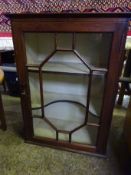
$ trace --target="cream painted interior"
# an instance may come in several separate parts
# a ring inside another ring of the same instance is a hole
[[[111,45],[111,33],[76,33],[75,36],[76,36],[75,43],[75,50],[77,50],[81,55],[81,56],[85,58],[88,63],[94,66],[99,67],[101,66],[106,67],[108,63],[109,50]],[[30,64],[40,64],[55,48],[54,34],[52,33],[25,33],[26,49],[27,59],[27,63]],[[57,49],[63,49],[61,48],[67,49],[71,49],[72,43],[72,38],[73,38],[71,33],[67,34],[68,33],[59,33],[61,34],[57,34]],[[68,59],[66,56],[62,58],[63,61],[69,62],[73,62],[74,64],[74,58],[72,55],[68,54]],[[57,61],[61,60],[61,54],[59,57],[57,54]],[[79,62],[78,58],[77,60],[76,58],[75,63]],[[56,60],[52,59],[53,63]]]
[[[73,143],[86,144],[94,145],[96,144],[97,128],[89,126],[85,126],[83,127],[72,134],[72,141]],[[56,138],[56,134],[55,130],[52,129],[47,123],[42,120],[44,119],[40,119],[34,118],[33,121],[34,131],[34,135],[40,137],[50,138],[54,139]],[[63,121],[54,119],[55,123],[56,123],[60,125],[64,123],[66,124],[66,126],[69,124],[73,123],[77,125],[77,123],[73,121]],[[67,134],[60,133],[59,135],[59,139],[62,141],[69,141],[69,135]]]
[[[57,100],[71,100],[79,102],[86,106],[87,100],[87,92],[89,85],[89,76],[84,74],[89,74],[89,70],[78,58],[72,51],[67,52],[57,51],[47,63],[42,67],[43,73],[43,84],[44,104]],[[75,49],[82,57],[87,63],[94,67],[104,68],[108,68],[108,63],[109,51],[111,43],[111,34],[107,33],[77,33],[75,39]],[[64,102],[54,103],[44,108],[45,115],[58,129],[62,129],[67,131],[71,130],[80,125],[84,122],[86,111],[82,106],[76,104]],[[27,65],[34,64],[40,65],[47,56],[54,51],[55,47],[55,42],[54,37],[56,36],[52,33],[25,33],[27,63]],[[99,122],[103,96],[105,79],[103,73],[98,75],[94,72],[92,80],[91,89],[90,103],[89,110],[89,117],[88,122],[97,123]],[[41,116],[41,109],[37,110],[33,110],[31,114],[35,117],[33,119],[34,135],[42,137],[56,138],[56,134],[55,130],[50,127],[43,119],[37,118]],[[72,142],[95,145],[97,133],[97,128],[89,126],[85,126],[72,134]],[[40,91],[38,72],[29,72],[29,81],[31,97],[31,103],[33,108],[41,106]],[[57,42],[57,49],[72,49],[72,41],[73,35],[70,33],[62,33],[56,34]],[[69,141],[69,135],[60,133],[59,138],[60,140]],[[70,74],[61,74],[61,72],[74,73],[74,75]],[[38,70],[38,68],[30,68],[29,66],[29,70],[33,69]],[[53,73],[54,70],[58,73]]]

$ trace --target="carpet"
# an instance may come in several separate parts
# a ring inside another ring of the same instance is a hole
[[[7,122],[7,127],[8,127],[6,132],[0,130],[0,175],[122,175],[122,170],[120,167],[117,157],[117,155],[111,145],[112,145],[112,141],[117,149],[117,142],[121,139],[122,127],[125,113],[125,109],[122,110],[118,108],[115,109],[114,114],[112,127],[111,132],[111,137],[108,148],[108,156],[106,159],[95,157],[90,155],[86,155],[68,152],[45,147],[38,146],[24,143],[22,129],[23,128],[22,121],[20,102],[19,98],[8,96],[3,95],[3,99],[4,105],[6,118]]]

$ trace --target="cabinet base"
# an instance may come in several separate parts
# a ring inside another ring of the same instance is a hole
[[[62,142],[58,142],[53,140],[47,139],[48,140],[43,140],[39,138],[35,138],[35,137],[29,140],[27,139],[25,139],[25,143],[32,144],[36,145],[43,146],[47,147],[61,150],[66,151],[72,152],[75,153],[84,154],[98,157],[103,158],[107,158],[107,155],[105,154],[100,154],[96,152],[96,147],[94,146],[85,146],[87,147],[80,146],[73,144],[69,144]]]

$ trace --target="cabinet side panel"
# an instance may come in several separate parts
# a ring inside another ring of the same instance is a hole
[[[102,115],[100,123],[101,127],[100,126],[97,142],[97,152],[100,154],[105,154],[106,152],[107,141],[108,139],[109,133],[112,117],[113,108],[115,103],[116,96],[118,88],[118,82],[120,74],[120,71],[123,63],[123,59],[122,54],[124,49],[127,31],[127,24],[126,22],[118,25],[116,25],[116,30],[113,34],[113,38],[112,45],[109,62],[109,70],[107,76],[107,81],[105,91],[104,99],[103,104],[103,108]]]
[[[21,102],[23,118],[24,130],[25,139],[31,139],[33,135],[32,119],[31,116],[30,97],[27,82],[27,78],[26,71],[25,67],[26,63],[25,49],[24,45],[23,34],[20,28],[19,24],[16,23],[15,24],[13,20],[12,22],[13,40],[15,53],[15,57],[17,68],[18,76],[20,84],[21,98]]]

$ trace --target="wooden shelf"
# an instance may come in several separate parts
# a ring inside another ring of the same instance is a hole
[[[85,75],[89,75],[90,73],[89,69],[86,66],[81,63],[77,63],[63,62],[64,63],[56,62],[49,62],[45,64],[42,69],[42,72],[47,73],[55,73],[72,74]],[[93,71],[93,75],[103,75],[107,72],[106,69],[102,69],[93,67],[94,73]],[[27,66],[29,71],[32,72],[38,72],[39,70],[39,65],[33,64],[35,65],[28,64]]]
[[[84,105],[85,107],[86,105],[86,98],[83,94],[83,96],[81,95],[77,95],[67,94],[59,93],[45,92],[44,95],[44,99],[45,105],[53,101],[62,100],[66,100],[75,101],[80,103]],[[91,97],[89,108],[89,113],[91,113],[95,116],[93,117],[98,117],[98,119],[100,115],[101,103],[102,101],[100,97]],[[32,99],[32,108],[35,108],[40,107],[40,103],[36,102],[35,104],[35,100]],[[53,114],[54,113],[50,114],[53,115]]]

